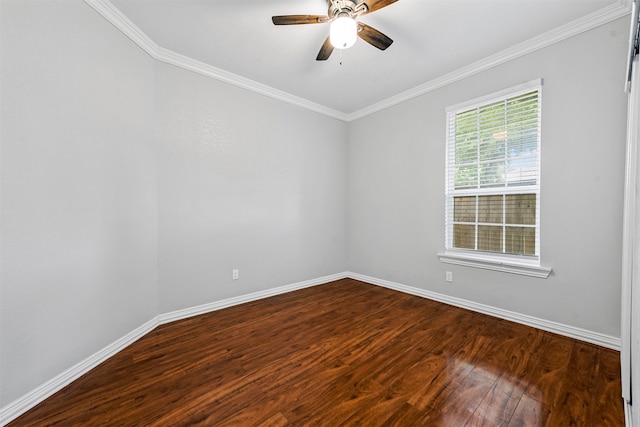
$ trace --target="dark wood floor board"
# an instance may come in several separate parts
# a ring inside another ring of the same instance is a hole
[[[399,383],[395,382],[390,386],[384,386],[382,390],[360,406],[345,422],[344,425],[354,426],[377,425],[388,425],[390,424],[381,422],[386,419],[391,415],[403,409],[406,404],[407,398],[407,390],[398,387]]]
[[[348,348],[336,356],[345,363],[352,365],[357,364],[369,358],[382,347],[385,347],[387,342],[391,340],[396,336],[396,332],[394,328],[376,327],[381,325],[374,325],[371,329],[367,330],[363,329],[348,342]]]
[[[338,364],[328,367],[317,362],[317,354],[310,354],[307,361],[279,364],[268,374],[258,379],[255,384],[268,396],[273,399],[280,399],[287,408],[295,406],[299,402],[313,400],[316,395],[331,387],[339,379],[347,374],[353,369],[347,365]]]
[[[465,426],[489,391],[493,388],[494,382],[479,374],[470,372],[448,395],[444,401],[429,405],[422,422],[420,425],[435,425],[458,426]]]
[[[415,426],[419,426],[418,421],[424,413],[418,410],[412,405],[408,403],[404,403],[399,409],[384,416],[379,419],[379,422],[374,424],[380,426],[398,427]]]
[[[599,373],[598,352],[589,344],[575,342],[572,347],[572,351],[566,378],[562,385],[554,403],[552,412],[549,417],[549,422],[559,425],[574,426],[593,425],[595,413],[596,388],[596,379]]]
[[[523,394],[528,385],[528,378],[532,376],[535,366],[536,351],[542,339],[544,332],[531,328],[525,328],[523,332],[522,336],[510,335],[503,340],[496,342],[493,351],[488,354],[485,360],[479,361],[479,366],[489,371],[494,370],[494,373],[499,376],[497,387],[505,394],[518,398]]]
[[[362,402],[366,402],[383,389],[381,385],[367,378],[358,378],[351,366],[346,369],[340,369],[336,366],[333,370],[332,375],[323,377],[318,384],[312,386],[313,394],[306,395],[304,399],[299,400],[288,410],[282,410],[285,417],[291,421],[293,425],[339,425],[345,422],[354,412],[359,410],[359,406]]]
[[[381,343],[378,351],[373,351],[369,354],[349,364],[352,368],[355,377],[360,379],[372,381],[375,384],[380,384],[382,387],[375,395],[371,402],[362,405],[372,411],[386,411],[393,407],[400,407],[405,400],[406,402],[412,391],[410,388],[403,388],[397,379],[400,374],[406,375],[411,374],[415,376],[423,372],[417,372],[414,366],[407,368],[400,371],[391,367],[398,366],[406,366],[410,360],[419,360],[419,356],[410,357],[407,351],[395,349],[393,341],[388,346]],[[423,352],[421,358],[425,358]],[[402,400],[398,403],[398,397]]]
[[[184,405],[177,407],[169,414],[154,424],[158,427],[170,425],[207,426],[229,424],[242,421],[247,425],[259,425],[263,421],[275,415],[279,412],[278,406],[264,395],[262,391],[254,383],[245,383],[232,394],[225,394],[214,400],[207,398],[206,401],[211,403],[205,405],[195,402],[191,405]],[[214,413],[208,409],[213,404],[216,409]]]
[[[599,368],[596,380],[596,404],[593,424],[599,426],[609,426],[624,425],[624,413],[621,411],[611,411],[610,408],[615,407],[619,405],[618,395],[621,389],[621,384],[620,365],[618,361],[619,354],[613,350],[602,348],[598,348],[598,364]]]
[[[533,398],[550,406],[553,406],[557,400],[565,381],[571,357],[574,341],[563,337],[558,337],[545,334],[542,338],[541,343],[534,349],[531,361],[532,369],[527,372],[525,379],[528,384],[526,389],[526,393]]]
[[[352,369],[348,365],[337,364],[328,368],[318,365],[310,371],[311,376],[305,376],[297,383],[292,385],[280,384],[278,388],[270,389],[267,394],[280,402],[280,409],[283,415],[294,425],[304,425],[302,420],[308,420],[320,417],[325,413],[331,411],[334,406],[346,399],[347,393],[351,392],[344,387],[352,377]]]
[[[622,426],[624,422],[620,385],[619,353],[507,321],[346,278],[162,325],[11,423],[9,427],[22,426],[254,426],[566,426]]]
[[[358,380],[354,378],[349,381],[339,381],[336,386],[331,388],[331,395],[323,395],[323,401],[322,410],[315,410],[309,413],[312,415],[292,420],[293,425],[321,425],[332,426],[351,425],[348,420],[358,413],[380,394],[383,389],[381,385],[371,380]],[[368,413],[367,420],[364,425],[370,425],[371,417]]]
[[[470,418],[465,425],[469,427],[506,427],[511,419],[520,400],[522,394],[514,394],[511,389],[505,393],[504,388],[496,381],[493,386],[488,392],[479,404]]]
[[[463,381],[473,368],[472,366],[458,363],[449,358],[445,358],[445,365],[443,369],[437,372],[433,378],[426,382],[424,387],[416,389],[414,393],[409,397],[408,402],[420,411],[425,411],[442,404],[448,400],[450,396]]]
[[[556,427],[549,422],[549,415],[551,412],[551,408],[547,405],[531,397],[525,393],[521,397],[508,425],[508,427],[534,427],[543,426]]]

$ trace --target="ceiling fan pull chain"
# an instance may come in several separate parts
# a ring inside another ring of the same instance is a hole
[[[339,50],[340,54],[340,58],[339,65],[342,65],[343,51],[343,49],[341,49]]]

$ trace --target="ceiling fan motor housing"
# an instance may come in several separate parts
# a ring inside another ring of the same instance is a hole
[[[335,40],[331,33],[325,40],[316,58],[317,62],[327,60],[335,48],[342,49],[352,46],[358,37],[378,49],[383,50],[387,49],[393,42],[389,37],[372,27],[356,20],[361,16],[379,10],[399,0],[327,0],[328,8],[327,15],[282,15],[272,16],[273,25],[320,24],[330,22],[336,35]],[[340,32],[340,25],[333,24],[349,23]]]
[[[361,14],[365,13],[369,10],[364,2],[356,3],[355,1],[349,0],[329,0],[329,4],[328,15],[330,18],[332,20],[340,16],[348,16],[354,19]]]

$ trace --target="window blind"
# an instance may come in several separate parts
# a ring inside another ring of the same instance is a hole
[[[541,103],[541,85],[537,82],[513,92],[447,109],[446,220],[446,246],[448,250],[459,250],[516,256],[539,257],[540,165]]]

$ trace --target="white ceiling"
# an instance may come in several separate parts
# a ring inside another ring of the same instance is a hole
[[[319,62],[314,59],[328,34],[329,24],[274,26],[271,21],[271,15],[306,14],[327,14],[326,0],[110,0],[114,6],[160,47],[183,55],[214,67],[309,101],[345,115],[352,115],[369,107],[460,70],[486,58],[510,51],[542,39],[562,39],[563,35],[575,33],[623,15],[620,11],[628,9],[629,0],[402,0],[361,18],[363,22],[379,30],[395,41],[386,51],[381,51],[360,40],[351,48],[343,51],[341,66],[340,51],[335,50],[327,62]]]

